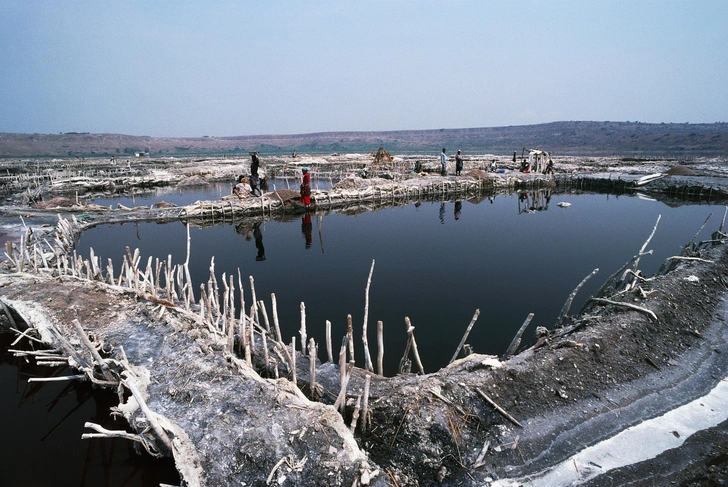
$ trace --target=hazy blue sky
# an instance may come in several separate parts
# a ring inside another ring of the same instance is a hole
[[[74,131],[160,136],[247,135],[340,131],[457,128],[532,124],[565,120],[668,122],[712,122],[728,120],[728,0],[476,0],[304,1],[0,0],[0,132],[56,133]]]

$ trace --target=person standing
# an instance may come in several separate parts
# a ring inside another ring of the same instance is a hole
[[[445,176],[446,174],[446,165],[447,161],[446,152],[446,148],[443,148],[441,154],[440,152],[441,171],[441,175]]]
[[[310,177],[309,170],[306,166],[301,169],[303,174],[302,179],[302,183],[300,189],[301,203],[308,209],[310,206],[311,201],[310,194],[311,196]]]
[[[456,175],[461,175],[461,172],[463,168],[463,157],[459,148],[455,157],[456,165]]]
[[[258,152],[252,152],[251,154],[252,162],[251,160],[250,172],[251,170],[250,185],[252,190],[252,194],[260,196],[263,194],[260,190],[260,179],[258,173],[260,162],[258,155]]]

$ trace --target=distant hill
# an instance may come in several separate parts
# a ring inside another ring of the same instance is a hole
[[[263,155],[299,153],[346,153],[375,152],[380,146],[392,153],[438,153],[444,146],[452,153],[458,148],[471,153],[509,154],[526,148],[537,148],[563,155],[607,155],[643,157],[656,156],[686,157],[709,156],[728,156],[728,123],[696,124],[573,121],[532,125],[483,128],[368,132],[331,132],[306,134],[179,138],[81,133],[49,134],[22,134],[0,133],[0,157],[82,157],[103,156],[130,157],[139,152],[146,152],[152,157],[167,156],[246,155],[250,151],[258,151]]]

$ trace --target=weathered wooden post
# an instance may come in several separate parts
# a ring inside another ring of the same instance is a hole
[[[272,310],[275,330],[276,335],[276,339],[278,342],[282,342],[282,340],[279,323],[276,298],[274,293],[271,293],[272,306]]]
[[[368,323],[369,294],[369,292],[375,262],[373,259],[366,287],[365,298],[365,304],[362,337],[363,349],[364,347],[365,366],[366,370],[373,372],[373,368],[369,350],[367,333]]]
[[[352,317],[349,313],[347,316],[347,333],[346,337],[348,341],[349,356],[349,360],[351,363],[355,363],[354,353],[353,332],[353,326]]]
[[[332,325],[330,321],[326,319],[325,326],[326,339],[327,357],[329,363],[333,363],[332,346],[331,329]]]
[[[378,375],[383,376],[383,361],[384,351],[383,328],[383,322],[378,320],[377,325],[377,336],[378,346],[377,367],[377,371]]]
[[[511,343],[506,352],[503,356],[503,360],[505,360],[516,351],[521,342],[521,336],[531,321],[535,313],[530,313],[518,331]]]
[[[310,365],[309,372],[309,386],[312,399],[315,395],[316,363],[316,348],[314,339],[310,338],[308,346],[308,352]]]
[[[480,313],[479,309],[476,309],[475,313],[471,321],[466,330],[466,331],[449,363],[452,363],[457,357],[466,340],[476,321]]]
[[[305,351],[307,337],[306,324],[305,306],[304,302],[301,302],[300,307],[300,328],[299,333],[301,337],[302,356],[306,356],[306,349]]]

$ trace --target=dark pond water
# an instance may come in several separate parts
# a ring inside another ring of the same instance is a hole
[[[357,344],[361,343],[366,284],[372,260],[376,261],[370,290],[369,339],[372,356],[376,356],[376,321],[384,321],[386,375],[394,374],[406,344],[405,317],[410,317],[426,372],[434,372],[448,363],[476,309],[482,311],[468,341],[476,353],[502,354],[529,313],[536,313],[522,343],[530,343],[536,326],[552,326],[570,292],[595,268],[601,269],[578,294],[571,309],[576,314],[586,299],[639,250],[661,214],[660,225],[649,247],[655,254],[642,259],[640,268],[648,275],[656,273],[665,258],[679,253],[682,246],[691,240],[709,214],[714,216],[698,238],[705,239],[718,228],[725,208],[705,205],[670,207],[658,202],[628,196],[590,195],[555,196],[545,210],[528,213],[517,194],[478,202],[473,201],[413,204],[354,216],[330,213],[295,218],[291,221],[242,222],[191,229],[191,274],[195,281],[206,282],[212,255],[219,282],[222,273],[242,273],[248,306],[251,302],[248,276],[254,276],[257,299],[264,299],[270,315],[270,294],[275,292],[283,334],[289,340],[300,328],[300,303],[305,302],[308,334],[320,344],[320,358],[325,359],[325,320],[333,323],[333,343],[338,344],[345,332],[347,313],[353,316]],[[166,224],[145,223],[99,226],[83,233],[77,250],[85,256],[91,246],[104,263],[109,256],[118,272],[126,246],[140,249],[144,266],[149,255],[165,260],[169,253],[176,264],[185,261],[187,231],[181,222]],[[572,204],[567,209],[556,206],[561,200]]]
[[[171,459],[156,460],[148,455],[137,455],[130,441],[119,439],[104,439],[82,440],[81,436],[85,431],[83,425],[88,421],[100,424],[109,429],[127,429],[124,421],[113,422],[109,415],[109,407],[119,405],[116,394],[101,391],[77,382],[29,383],[28,377],[47,377],[53,375],[72,375],[74,371],[35,366],[6,352],[14,339],[12,335],[0,333],[0,414],[2,418],[0,422],[0,487],[77,487],[81,486],[96,487],[158,487],[160,483],[179,485],[179,477]]]

